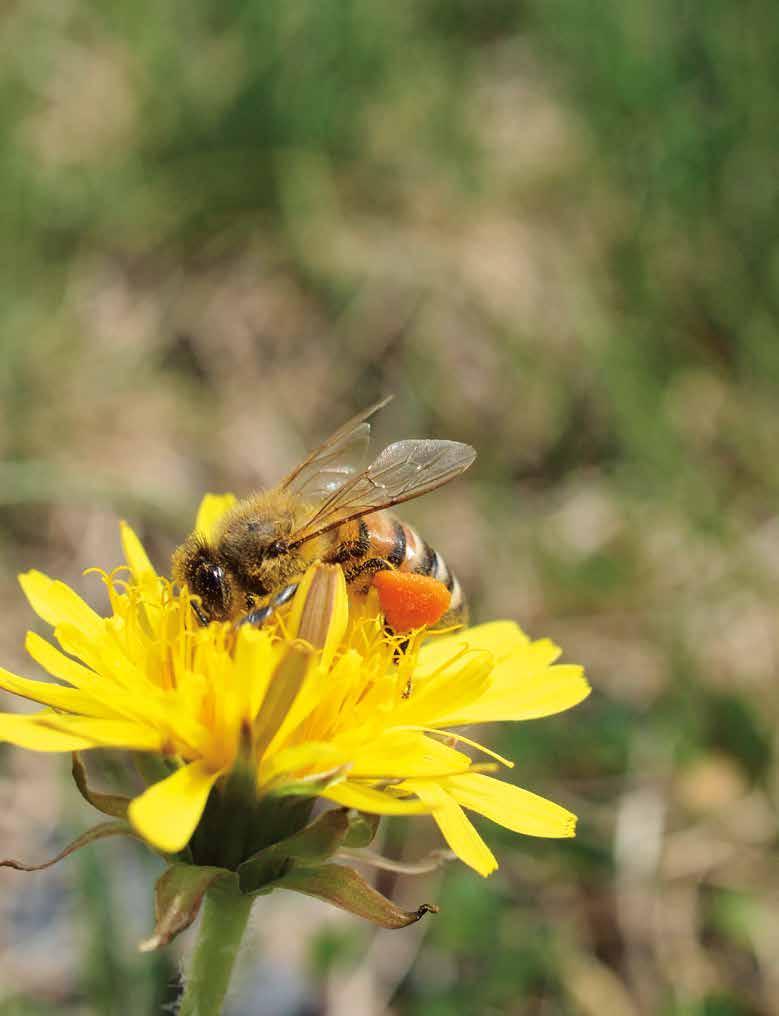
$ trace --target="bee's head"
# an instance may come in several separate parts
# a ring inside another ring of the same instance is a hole
[[[222,621],[230,618],[233,598],[230,579],[211,548],[196,536],[192,536],[174,552],[172,566],[174,580],[180,585],[186,585],[190,592],[199,598],[201,611],[207,621]]]

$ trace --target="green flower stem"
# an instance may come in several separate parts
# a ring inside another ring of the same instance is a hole
[[[239,951],[253,901],[252,897],[241,894],[235,884],[216,884],[207,892],[201,914],[198,937],[185,980],[186,985],[177,1016],[215,1016],[222,1011],[222,1003],[226,994],[235,960]]]

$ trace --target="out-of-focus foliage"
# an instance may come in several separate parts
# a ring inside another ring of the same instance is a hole
[[[760,1016],[778,1011],[776,689],[779,523],[775,458],[779,384],[776,132],[779,14],[771,3],[548,0],[247,0],[153,3],[24,0],[0,12],[0,585],[2,664],[22,668],[21,637],[31,619],[13,579],[17,570],[37,565],[101,594],[80,569],[117,560],[116,515],[130,516],[163,563],[204,489],[243,491],[278,478],[308,444],[386,391],[398,396],[377,421],[378,441],[430,434],[473,442],[481,455],[470,475],[405,512],[456,566],[479,617],[516,616],[533,635],[549,634],[588,669],[596,694],[572,714],[516,727],[501,746],[518,760],[520,779],[583,816],[576,842],[535,842],[487,830],[503,867],[488,883],[461,869],[428,880],[382,880],[405,903],[437,898],[442,914],[400,934],[374,931],[289,897],[262,901],[232,1013],[557,1014]],[[150,928],[150,861],[110,845],[39,876],[4,872],[0,905],[1,1012],[155,1012],[171,994],[172,967],[133,956],[132,944]],[[87,817],[54,761],[7,749],[0,754],[3,855],[42,856]],[[387,824],[385,851],[412,859],[437,846],[431,823],[415,819],[409,830]]]

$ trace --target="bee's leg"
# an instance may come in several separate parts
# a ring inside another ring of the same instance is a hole
[[[271,604],[252,611],[237,620],[234,624],[234,629],[246,625],[257,627],[261,627],[274,610]]]
[[[358,560],[364,560],[369,553],[371,548],[368,526],[363,519],[359,519],[358,525],[359,535],[355,538],[342,540],[322,559],[327,563],[337,564],[346,566],[351,562],[353,566]]]
[[[277,608],[287,603],[292,597],[298,589],[298,583],[294,583],[287,586],[274,596],[268,604],[260,608],[251,611],[236,621],[234,627],[238,627],[247,624],[256,627],[261,627]]]
[[[287,586],[274,596],[271,602],[275,608],[286,604],[294,595],[297,591],[299,583],[293,583]]]
[[[390,570],[392,566],[384,558],[370,558],[351,568],[345,568],[344,573],[346,581],[349,585],[359,582],[360,579],[366,579],[365,584],[365,592],[367,592],[371,579],[377,572],[385,570]]]
[[[193,601],[190,601],[190,605],[201,626],[208,626],[209,620],[207,616],[200,606],[200,605]]]
[[[349,540],[343,542],[339,545],[322,560],[329,564],[337,564],[344,565],[348,562],[358,558],[363,558],[367,551],[367,544],[361,540]]]

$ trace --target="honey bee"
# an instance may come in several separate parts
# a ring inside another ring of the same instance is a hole
[[[404,440],[388,445],[366,469],[358,467],[371,433],[368,418],[390,400],[385,398],[347,422],[311,453],[277,486],[237,502],[223,517],[211,541],[194,531],[173,554],[173,579],[197,597],[193,606],[201,623],[224,621],[261,625],[276,608],[291,598],[302,575],[315,561],[340,565],[352,595],[367,593],[377,572],[388,569],[431,576],[450,591],[449,607],[438,625],[465,622],[468,608],[459,582],[441,556],[410,527],[385,509],[420,496],[452,480],[470,466],[476,454],[472,447],[458,442],[439,440]]]

